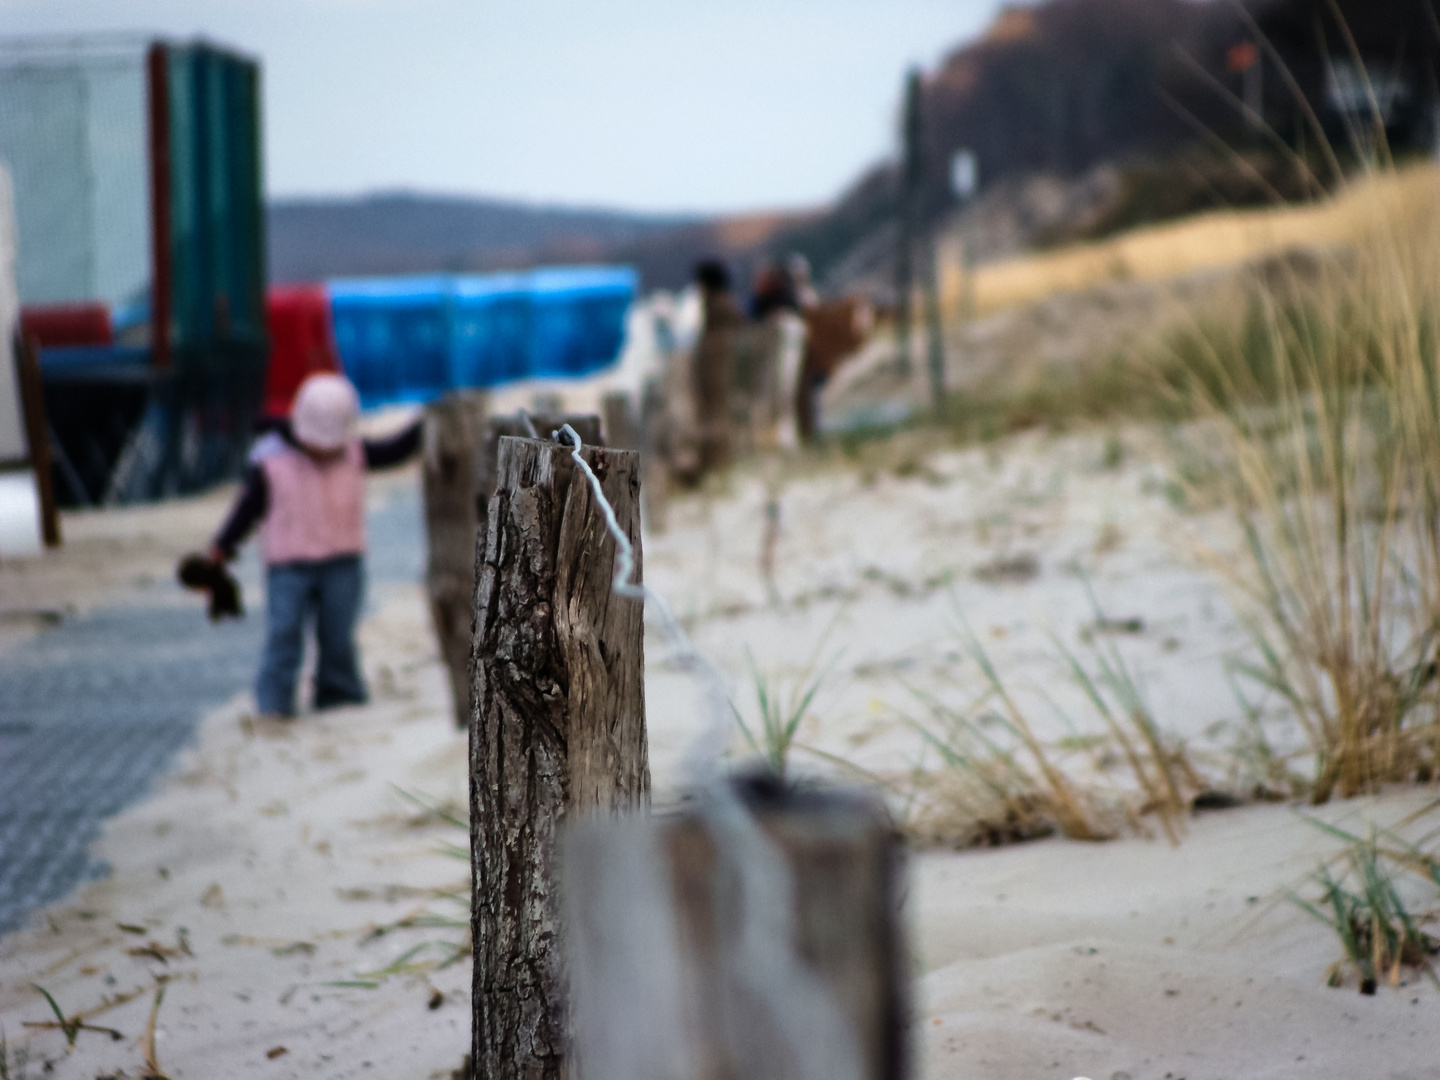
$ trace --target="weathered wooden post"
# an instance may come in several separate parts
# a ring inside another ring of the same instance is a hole
[[[616,547],[585,477],[570,457],[570,448],[545,440],[506,437],[499,439],[496,484],[491,500],[475,602],[473,711],[470,732],[470,794],[474,952],[472,1049],[475,1075],[490,1080],[558,1080],[566,1075],[566,995],[555,862],[557,831],[562,820],[579,812],[636,810],[648,805],[650,783],[644,709],[642,604],[612,592]],[[637,579],[640,569],[639,454],[586,445],[583,451],[635,552]]]
[[[552,432],[567,423],[579,434],[585,446],[603,445],[601,418],[593,414],[568,414],[560,415],[516,413],[492,416],[485,423],[479,440],[476,476],[476,499],[479,527],[478,548],[472,552],[472,562],[477,564],[484,556],[488,501],[495,491],[498,478],[499,439],[507,436],[549,439]]]
[[[856,792],[784,789],[769,780],[741,785],[727,799],[701,798],[680,813],[634,821],[579,820],[567,828],[563,864],[564,910],[572,992],[572,1049],[583,1080],[666,1080],[678,1076],[723,1080],[901,1080],[906,1075],[907,973],[898,926],[900,846],[884,809]]]
[[[470,710],[469,660],[472,643],[476,537],[480,522],[477,506],[479,451],[486,401],[482,393],[449,394],[427,407],[424,433],[423,490],[428,543],[427,582],[432,619],[443,658],[450,676],[457,726],[468,726]]]

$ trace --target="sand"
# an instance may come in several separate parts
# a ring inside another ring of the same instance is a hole
[[[205,717],[197,741],[150,798],[111,820],[96,851],[114,870],[0,941],[0,1028],[35,1076],[140,1075],[157,976],[169,978],[155,1024],[158,1065],[174,1080],[252,1076],[446,1078],[468,1048],[468,963],[432,968],[465,940],[463,926],[421,925],[374,936],[373,929],[419,913],[464,920],[464,906],[442,892],[466,883],[467,866],[444,848],[465,836],[399,793],[463,807],[465,738],[455,732],[419,585],[380,588],[361,636],[375,702],[274,729],[255,725],[243,695]],[[1222,589],[1194,557],[1196,537],[1225,546],[1223,521],[1173,508],[1157,452],[1140,432],[1123,432],[1118,460],[1105,433],[1014,440],[987,451],[898,446],[888,463],[742,470],[725,489],[672,502],[666,532],[646,535],[646,571],[702,647],[729,675],[742,710],[751,710],[752,666],[783,690],[826,672],[801,732],[804,745],[896,778],[925,760],[916,701],[928,695],[968,701],[980,688],[964,639],[967,625],[1052,733],[1095,723],[1058,661],[1050,634],[1080,651],[1095,613],[1086,582],[1108,615],[1141,622],[1115,641],[1136,671],[1158,722],[1221,774],[1239,710],[1223,676],[1223,657],[1245,643]],[[1367,997],[1323,984],[1339,946],[1327,930],[1284,898],[1340,845],[1283,804],[1253,806],[1194,818],[1180,844],[1134,834],[1100,845],[1052,839],[993,850],[917,852],[910,858],[905,910],[916,975],[914,1041],[919,1075],[940,1078],[1440,1078],[1440,991],[1415,979]],[[25,580],[24,604],[93,604],[162,591],[170,558],[213,527],[225,495],[65,521],[72,545],[42,569],[0,568],[0,585]],[[648,636],[647,700],[657,801],[672,800],[685,783],[680,761],[703,727],[693,684],[665,662],[665,642]],[[1428,788],[1326,807],[1323,816],[1357,829],[1398,820],[1436,797]],[[37,982],[71,1012],[136,994],[91,1019],[124,1037],[82,1031],[68,1053],[61,1033],[21,1026],[48,1018]],[[761,571],[766,503],[773,496],[782,508],[770,579]],[[794,767],[824,772],[828,758],[800,749]]]

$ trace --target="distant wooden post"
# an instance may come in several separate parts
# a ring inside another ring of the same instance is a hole
[[[624,811],[647,806],[650,783],[644,709],[642,603],[612,594],[615,548],[586,479],[564,447],[547,440],[500,438],[496,487],[488,506],[487,535],[475,600],[473,711],[470,732],[473,973],[473,1058],[476,1076],[494,1080],[559,1080],[566,1075],[566,989],[559,936],[559,903],[554,862],[557,830],[563,818],[588,811]],[[584,452],[635,551],[640,571],[639,454],[587,445]]]
[[[627,391],[619,390],[605,393],[602,398],[601,405],[606,445],[624,449],[641,449],[640,440],[633,415],[631,396]]]
[[[470,710],[469,658],[472,644],[476,538],[480,520],[477,504],[479,452],[486,400],[482,393],[450,394],[427,407],[424,434],[423,487],[428,543],[427,583],[432,619],[451,683],[457,727],[468,726]]]
[[[809,1080],[901,1080],[906,1074],[907,972],[898,924],[900,847],[884,809],[854,792],[779,790],[763,785],[739,792],[737,802],[719,812],[691,809],[664,817],[617,822],[581,821],[567,828],[563,861],[564,913],[572,986],[573,1055],[583,1080],[665,1080],[676,1075],[721,1080]]]
[[[42,538],[46,547],[59,547],[62,541],[58,511],[54,487],[48,423],[44,403],[43,380],[35,340],[16,335],[17,373],[30,462],[34,472],[38,499],[40,505]]]
[[[483,556],[487,503],[495,488],[497,444],[502,435],[524,435],[531,429],[546,434],[563,422],[571,422],[587,445],[600,442],[600,422],[595,416],[539,417],[528,428],[518,414],[485,418],[486,398],[482,393],[450,394],[427,407],[423,481],[428,543],[427,581],[433,622],[450,679],[457,726],[469,727],[472,677],[470,665],[474,624],[474,602],[478,559]]]
[[[644,384],[640,406],[640,427],[642,463],[642,505],[643,521],[647,528],[656,533],[664,532],[667,525],[668,495],[670,483],[670,455],[674,440],[667,412],[667,406],[660,378],[650,378]]]

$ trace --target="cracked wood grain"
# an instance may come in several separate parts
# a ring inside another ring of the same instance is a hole
[[[475,957],[473,992],[473,1060],[479,1077],[554,1080],[565,1076],[565,988],[559,936],[555,859],[558,828],[569,813],[634,810],[648,805],[650,783],[644,713],[642,605],[611,593],[615,549],[587,484],[565,448],[544,440],[500,438],[495,493],[489,501],[485,540],[477,561],[470,754],[472,917]],[[588,446],[583,452],[634,547],[640,572],[639,454]]]

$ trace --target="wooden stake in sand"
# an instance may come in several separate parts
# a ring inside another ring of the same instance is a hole
[[[26,339],[17,334],[15,340],[17,372],[30,464],[34,472],[41,513],[41,532],[44,545],[51,548],[61,546],[61,536],[57,505],[54,489],[48,425],[44,404],[44,394],[37,347],[33,339]]]
[[[601,407],[607,445],[627,449],[641,449],[641,439],[637,431],[630,394],[626,391],[620,390],[605,393],[601,402]]]
[[[899,846],[887,814],[866,797],[847,792],[784,789],[768,778],[738,786],[721,804],[710,795],[677,814],[625,821],[585,820],[567,827],[563,860],[564,907],[572,996],[572,1053],[584,1080],[668,1080],[679,1075],[726,1080],[900,1080],[907,1074],[905,964],[898,928]]]
[[[475,609],[473,709],[470,732],[470,796],[473,891],[473,1057],[475,1074],[491,1080],[557,1080],[564,1075],[565,999],[554,860],[557,830],[562,819],[577,812],[638,810],[648,804],[650,782],[644,710],[642,604],[612,593],[616,549],[586,478],[571,459],[570,448],[539,439],[500,438],[497,484],[489,505],[484,559],[479,568]],[[635,552],[637,581],[640,567],[639,454],[586,445],[583,451]]]
[[[424,435],[423,488],[428,544],[427,583],[432,617],[442,656],[450,674],[457,726],[468,726],[470,711],[469,661],[472,643],[477,531],[480,523],[477,505],[479,452],[486,400],[482,393],[450,394],[427,407]]]

